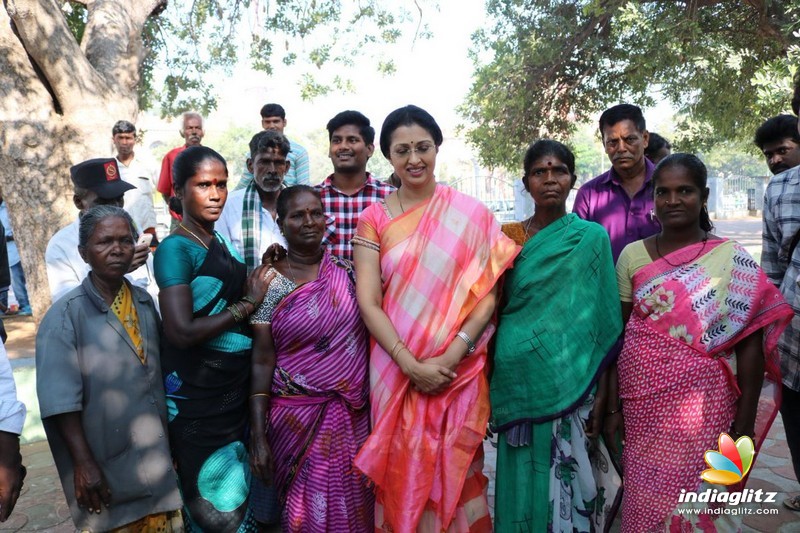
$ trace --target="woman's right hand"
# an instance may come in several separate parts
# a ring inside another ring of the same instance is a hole
[[[425,394],[435,395],[441,392],[447,388],[457,376],[455,372],[444,366],[433,362],[415,361],[407,373],[416,390]]]
[[[111,492],[100,468],[95,461],[91,459],[74,464],[74,482],[75,494],[79,507],[87,509],[89,513],[95,513],[100,514],[102,507],[109,507],[111,502]]]
[[[244,294],[250,296],[260,304],[263,300],[269,285],[276,275],[275,271],[270,267],[264,265],[260,265],[254,269],[248,277],[245,284]]]
[[[271,451],[265,435],[255,432],[251,432],[250,441],[250,458],[251,472],[266,484],[270,485],[272,481],[273,463],[273,459]]]

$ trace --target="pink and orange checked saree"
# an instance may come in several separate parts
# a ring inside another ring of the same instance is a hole
[[[776,414],[780,391],[780,373],[776,342],[794,313],[750,255],[734,241],[716,240],[688,246],[643,267],[633,275],[633,309],[626,327],[624,347],[618,361],[619,383],[626,433],[623,461],[624,494],[622,512],[622,531],[634,533],[657,531],[731,531],[736,527],[727,522],[731,516],[704,512],[683,514],[678,509],[681,490],[700,491],[705,451],[715,449],[720,433],[728,431],[734,419],[740,391],[737,383],[735,345],[753,333],[763,329],[763,352],[765,359],[765,376],[756,422],[754,442],[758,450]]]
[[[402,532],[421,531],[491,531],[486,494],[487,479],[482,473],[483,460],[482,443],[490,413],[486,369],[488,341],[495,329],[491,323],[477,343],[477,350],[457,367],[458,376],[446,391],[434,396],[417,393],[386,351],[372,340],[370,360],[372,433],[354,461],[356,466],[372,479],[376,489],[376,530]],[[383,307],[408,349],[420,359],[438,356],[445,350],[477,303],[489,292],[520,250],[502,231],[492,215],[479,201],[440,184],[431,199],[393,219],[382,201],[363,211],[353,244],[379,249],[383,286]]]

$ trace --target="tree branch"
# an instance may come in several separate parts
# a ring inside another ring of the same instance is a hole
[[[140,77],[140,68],[145,52],[142,40],[142,33],[145,22],[150,15],[166,4],[166,0],[140,0],[132,2],[115,0],[95,0],[90,11],[81,46],[87,58],[107,84],[116,85],[126,92],[136,91]]]
[[[7,11],[14,23],[20,39],[29,55],[41,70],[64,112],[73,111],[96,99],[96,86],[102,81],[87,60],[69,29],[59,4],[54,0],[7,0]]]

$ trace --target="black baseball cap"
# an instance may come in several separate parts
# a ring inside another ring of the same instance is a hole
[[[121,197],[127,191],[136,187],[126,182],[121,179],[116,159],[112,158],[99,158],[85,161],[70,168],[71,178],[75,186],[90,190],[96,193],[100,198],[109,200]]]

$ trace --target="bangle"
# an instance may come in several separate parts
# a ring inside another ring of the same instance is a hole
[[[235,323],[239,323],[240,319],[238,315],[238,312],[233,305],[231,305],[226,308],[226,310],[230,312],[233,318]]]
[[[266,393],[262,392],[263,393],[254,393],[250,395],[250,399],[254,398],[255,397],[265,397],[269,398],[271,395],[270,393]]]
[[[402,339],[398,339],[393,346],[391,351],[390,353],[390,357],[394,360],[399,353],[405,345],[402,341]],[[398,351],[398,347],[399,345],[400,349]]]
[[[240,311],[243,318],[243,319],[249,317],[249,313],[250,314],[247,310],[245,306],[242,302],[238,301],[239,302],[235,302],[235,304]],[[238,307],[241,306],[241,308]]]
[[[256,300],[252,297],[248,295],[246,295],[241,298],[242,301],[247,302],[251,304],[256,308],[258,307],[258,304]]]
[[[471,354],[475,351],[476,347],[474,343],[467,333],[462,330],[457,333],[456,336],[463,340],[466,344],[468,349],[467,351],[467,355]]]
[[[234,319],[235,323],[238,323],[242,321],[244,317],[243,317],[238,309],[235,305],[234,303],[226,308],[229,312],[230,311]]]

